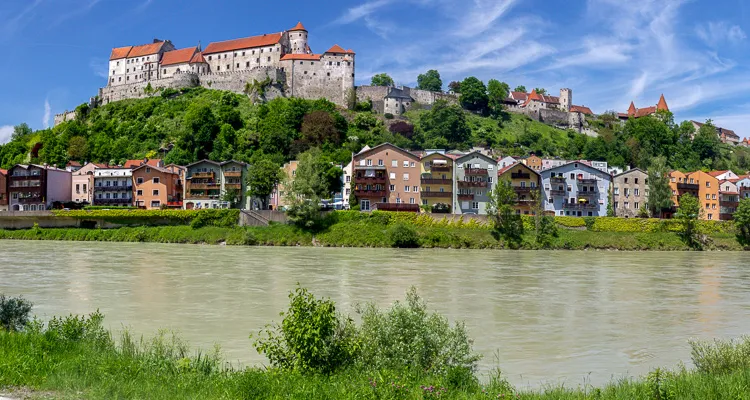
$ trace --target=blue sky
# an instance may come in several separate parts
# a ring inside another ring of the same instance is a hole
[[[0,143],[6,141],[14,125],[25,121],[37,130],[52,123],[52,115],[73,108],[97,93],[97,87],[106,84],[107,60],[112,47],[148,43],[154,38],[170,39],[178,48],[289,29],[300,19],[310,32],[310,44],[314,52],[322,52],[335,43],[357,52],[357,84],[366,84],[374,73],[387,72],[400,84],[413,85],[418,74],[432,68],[439,69],[445,83],[473,75],[485,80],[493,78],[529,88],[543,87],[553,94],[563,87],[573,88],[573,104],[590,106],[596,113],[608,110],[625,111],[632,99],[639,108],[654,105],[663,92],[677,120],[712,118],[717,125],[734,130],[742,136],[750,137],[750,83],[749,64],[750,2],[743,0],[438,0],[272,1],[223,0],[203,1],[179,0],[4,0],[0,2],[0,44],[5,54],[0,59]]]

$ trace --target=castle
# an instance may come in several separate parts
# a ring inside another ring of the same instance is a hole
[[[560,91],[560,96],[553,96],[532,91],[531,93],[519,92],[510,92],[508,97],[503,102],[508,111],[525,114],[531,118],[564,129],[572,129],[578,132],[593,136],[598,135],[595,131],[589,127],[586,117],[595,115],[590,108],[585,106],[574,105],[572,99],[572,90],[568,88],[562,88]]]
[[[243,93],[249,84],[261,83],[269,89],[263,91],[267,98],[283,96],[310,99],[325,98],[341,106],[345,106],[350,92],[354,90],[355,72],[355,52],[335,45],[323,53],[314,54],[308,44],[308,32],[301,22],[292,28],[282,32],[211,43],[204,49],[193,47],[178,49],[168,40],[155,39],[152,43],[136,46],[115,47],[110,54],[107,86],[99,89],[99,101],[103,104],[124,99],[146,97],[151,95],[149,87],[155,91],[168,88],[177,89],[197,86]]]

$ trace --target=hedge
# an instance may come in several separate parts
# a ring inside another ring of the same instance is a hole
[[[236,225],[239,220],[240,209],[217,209],[195,210],[143,210],[111,209],[109,210],[73,210],[69,211],[59,210],[53,210],[52,212],[55,216],[64,217],[69,217],[79,219],[89,219],[102,220],[113,223],[126,224],[138,224],[149,225],[155,223],[160,220],[167,220],[171,223],[177,225],[185,225],[189,224],[198,217],[204,221],[210,221],[202,225],[228,226],[228,221],[232,221]]]

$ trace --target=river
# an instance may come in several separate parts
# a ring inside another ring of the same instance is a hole
[[[621,377],[643,375],[656,366],[674,367],[681,360],[689,364],[688,338],[729,338],[750,332],[750,254],[725,252],[703,253],[673,252],[529,252],[438,250],[282,248],[33,241],[0,241],[0,294],[22,295],[35,303],[34,312],[43,319],[66,313],[89,313],[99,308],[106,316],[105,324],[116,331],[128,326],[134,333],[151,336],[161,327],[175,330],[194,347],[207,348],[218,342],[229,360],[249,366],[264,361],[252,348],[248,335],[278,317],[288,304],[288,293],[298,282],[318,295],[332,297],[343,311],[352,313],[355,303],[373,301],[384,307],[403,297],[409,286],[416,286],[432,308],[454,320],[464,320],[479,352],[483,355],[482,370],[499,366],[514,384],[535,387],[544,384],[602,384]]]

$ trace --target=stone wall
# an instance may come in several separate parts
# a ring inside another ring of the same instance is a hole
[[[436,92],[405,87],[404,90],[417,102],[424,105],[429,105],[433,104],[438,100],[442,100],[446,101],[450,104],[458,104],[458,97],[457,95],[440,92]]]
[[[198,75],[191,73],[180,73],[173,77],[161,79],[157,79],[146,82],[141,82],[115,86],[107,86],[99,89],[99,98],[102,104],[127,99],[152,97],[151,96],[158,95],[157,89],[165,89],[167,88],[178,89],[190,87],[195,87],[199,85],[199,80]],[[152,94],[145,94],[145,88],[150,84],[154,91]]]
[[[69,121],[75,120],[76,116],[76,112],[74,111],[68,111],[66,110],[65,112],[60,114],[56,114],[54,117],[54,126],[56,126],[64,122]]]
[[[253,69],[227,72],[217,72],[198,75],[199,85],[206,88],[230,91],[237,93],[244,93],[246,83],[252,84],[255,79],[260,82],[270,78],[272,83],[281,83],[285,82],[285,74],[280,68],[270,67],[258,67]],[[180,74],[184,76],[190,74]]]

